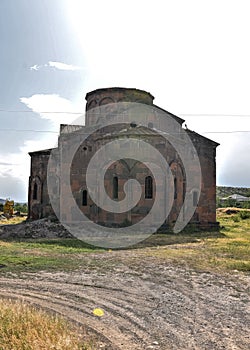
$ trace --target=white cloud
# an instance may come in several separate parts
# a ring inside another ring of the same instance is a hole
[[[0,172],[0,177],[4,177],[8,176],[18,178],[23,181],[27,181],[29,174],[29,157],[28,153],[33,151],[42,150],[40,149],[55,147],[57,139],[57,135],[53,134],[46,136],[46,141],[43,137],[39,140],[33,141],[35,140],[27,140],[24,145],[20,148],[20,152],[4,154],[0,152],[0,161],[1,165]],[[47,143],[45,147],[45,142]]]
[[[69,123],[83,124],[84,120],[84,112],[81,113],[79,108],[73,105],[71,101],[62,97],[57,94],[36,94],[29,97],[21,97],[20,101],[33,111],[37,113],[44,119],[50,120],[57,129],[58,130],[60,124],[71,124]]]
[[[30,168],[30,157],[28,153],[34,151],[40,150],[46,148],[51,148],[56,146],[57,138],[57,134],[49,134],[39,140],[27,140],[24,145],[24,146],[20,148],[20,152],[8,154],[0,154],[0,162],[1,166],[0,171],[0,186],[1,190],[0,195],[1,198],[5,198],[9,197],[15,200],[20,201],[27,201],[28,189],[28,183]]]
[[[63,63],[64,62],[53,61],[49,61],[48,63],[41,65],[36,64],[30,67],[30,70],[38,71],[39,70],[47,67],[51,68],[55,68],[59,70],[70,71],[74,71],[81,70],[84,68],[75,65]]]
[[[60,62],[49,61],[49,63],[48,63],[50,67],[52,67],[56,68],[60,70],[68,70],[73,71],[78,70],[82,70],[82,68],[78,66],[73,65]]]
[[[57,94],[36,94],[29,97],[23,97],[19,100],[34,112],[39,114],[41,118],[48,120],[48,131],[56,131],[53,133],[41,133],[41,136],[39,140],[26,139],[24,146],[20,147],[19,152],[11,153],[0,153],[0,186],[2,189],[0,193],[0,197],[10,197],[17,200],[27,200],[28,181],[30,169],[30,161],[29,152],[56,147],[60,124],[83,124],[84,120],[83,113],[79,112],[80,108],[76,106],[69,100],[62,97]]]
[[[30,70],[35,70],[36,71],[40,69],[42,67],[36,64],[32,66],[31,65]]]

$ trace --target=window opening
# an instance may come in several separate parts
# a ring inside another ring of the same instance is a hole
[[[177,199],[177,180],[178,179],[174,178],[174,199]]]
[[[116,175],[113,179],[113,199],[118,199],[118,178]]]
[[[148,199],[152,199],[153,197],[153,183],[152,178],[151,176],[147,176],[145,179],[145,198]]]
[[[82,206],[87,206],[87,190],[83,190],[82,193]]]
[[[34,183],[33,192],[33,200],[37,200],[38,194],[38,187],[37,183]]]

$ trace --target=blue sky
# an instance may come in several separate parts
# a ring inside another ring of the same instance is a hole
[[[59,123],[72,122],[84,113],[86,93],[96,88],[116,86],[138,88],[151,92],[155,97],[156,104],[185,119],[188,127],[220,143],[217,158],[218,185],[249,186],[250,161],[250,108],[249,89],[250,85],[249,2],[243,0],[237,1],[163,0],[148,1],[136,0],[119,1],[107,0],[0,0],[0,37],[1,43],[0,68],[1,87],[0,102],[0,198],[11,197],[18,201],[26,201],[29,170],[29,151],[47,148],[55,145]]]

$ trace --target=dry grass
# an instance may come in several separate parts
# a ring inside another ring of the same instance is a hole
[[[26,220],[27,218],[27,216],[14,216],[8,219],[6,219],[0,218],[0,225],[18,224]]]
[[[73,326],[58,316],[53,316],[26,304],[20,301],[0,300],[0,350],[51,350],[91,350],[95,348],[90,344],[83,344],[82,335],[79,335],[79,329],[73,329]]]
[[[250,209],[247,209],[235,207],[227,207],[223,208],[218,208],[217,211],[217,217],[220,217],[222,213],[223,214],[226,214],[231,211],[231,212],[238,213],[244,211],[250,212]]]
[[[233,214],[227,214],[223,207],[223,210],[219,210],[217,214],[217,218],[222,227],[219,234],[212,236],[200,235],[200,237],[194,235],[193,241],[181,241],[183,235],[179,235],[180,241],[176,244],[161,247],[154,251],[149,251],[148,254],[170,262],[187,266],[204,271],[215,271],[219,272],[228,271],[242,271],[250,273],[250,218],[246,215],[242,215],[242,213],[249,213],[249,211],[243,210],[244,211],[238,210]],[[226,208],[232,212],[234,212],[233,208]],[[190,238],[191,235],[185,236]]]

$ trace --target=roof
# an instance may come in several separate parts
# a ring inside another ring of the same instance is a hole
[[[27,153],[31,156],[42,155],[50,155],[51,151],[56,148],[50,148],[52,149],[47,149],[36,151],[31,152]]]
[[[196,137],[201,138],[205,141],[210,143],[213,144],[214,147],[216,147],[220,145],[220,144],[202,135],[197,133],[197,132],[187,129],[185,131],[192,137],[193,135],[194,139]]]
[[[148,95],[153,101],[154,97],[152,94],[144,90],[139,89],[135,88],[116,87],[115,87],[111,87],[107,88],[101,88],[91,91],[86,94],[86,99],[88,99],[91,95],[104,92],[122,92],[131,91],[143,93]]]
[[[239,194],[233,194],[227,197],[222,198],[222,200],[226,200],[231,199],[241,202],[246,201],[250,201],[250,198],[248,197],[243,196]]]
[[[185,120],[175,115],[170,112],[169,112],[166,110],[154,104],[153,103],[153,107],[154,107],[159,110],[167,114],[171,117],[175,119],[178,123],[182,125]]]

